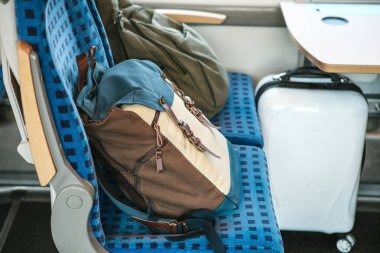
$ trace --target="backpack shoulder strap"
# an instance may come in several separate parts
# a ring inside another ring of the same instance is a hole
[[[108,181],[103,174],[99,166],[95,166],[95,170],[99,185],[107,196],[115,206],[117,206],[120,210],[129,215],[133,217],[136,217],[140,219],[145,220],[149,219],[149,215],[148,214],[137,209],[133,207],[124,200],[119,197],[118,196],[112,188]]]
[[[119,198],[110,185],[97,164],[95,168],[96,175],[100,186],[111,201],[114,204],[122,211],[132,217],[132,219],[144,225],[150,229],[155,231],[169,233],[166,238],[173,241],[183,240],[187,238],[197,236],[201,233],[204,233],[212,248],[215,253],[225,253],[225,249],[223,244],[213,227],[214,220],[212,212],[205,210],[198,210],[184,216],[182,220],[168,219],[153,217],[146,213],[138,210],[131,206],[123,200]]]

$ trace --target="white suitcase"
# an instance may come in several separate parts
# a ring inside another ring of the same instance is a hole
[[[269,76],[260,81],[256,88],[256,100],[264,141],[264,149],[267,159],[274,205],[280,229],[298,231],[310,231],[330,233],[346,233],[352,229],[354,222],[358,189],[365,139],[368,109],[367,102],[360,89],[344,76],[324,73],[314,68],[301,68],[274,76]]]

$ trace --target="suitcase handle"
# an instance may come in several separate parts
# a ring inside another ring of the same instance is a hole
[[[350,80],[346,77],[342,75],[333,73],[327,73],[322,71],[315,67],[302,67],[300,68],[296,68],[282,73],[273,77],[274,80],[283,81],[289,81],[291,77],[301,76],[304,75],[308,75],[320,77],[325,77],[330,78],[332,82],[337,83],[348,83]]]

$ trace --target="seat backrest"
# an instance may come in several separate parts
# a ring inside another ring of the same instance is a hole
[[[87,0],[87,3],[91,12],[93,18],[98,30],[101,39],[103,43],[103,48],[104,48],[107,59],[109,65],[112,66],[114,65],[114,61],[111,48],[108,39],[105,29],[96,5],[95,0]]]
[[[93,1],[89,0],[90,7],[86,1],[68,0],[21,0],[16,2],[16,8],[17,26],[19,38],[29,43],[37,53],[39,57],[47,94],[59,137],[67,159],[80,176],[89,181],[95,188],[95,197],[90,220],[94,234],[100,243],[104,243],[104,235],[100,221],[98,189],[94,169],[94,164],[86,135],[74,102],[78,73],[76,63],[76,56],[88,50],[90,46],[97,46],[96,60],[106,66],[113,64],[108,42],[98,16],[94,19],[93,15],[98,15]]]

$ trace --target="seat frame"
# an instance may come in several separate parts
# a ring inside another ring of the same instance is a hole
[[[108,252],[99,243],[93,235],[91,227],[89,224],[89,215],[93,204],[95,191],[92,185],[77,174],[67,160],[61,145],[50,109],[43,82],[40,76],[40,72],[38,58],[36,53],[30,54],[33,79],[40,114],[46,138],[53,158],[57,173],[50,182],[52,205],[51,225],[53,238],[59,252]]]
[[[89,220],[90,211],[93,205],[95,192],[93,187],[89,182],[78,175],[66,158],[60,141],[50,108],[46,93],[45,86],[41,77],[41,72],[37,54],[34,52],[30,52],[30,71],[32,75],[33,85],[38,106],[38,112],[34,112],[40,115],[44,136],[45,137],[56,169],[56,173],[50,182],[50,196],[52,208],[51,225],[52,237],[59,252],[68,253],[76,252],[101,253],[107,252],[94,236]],[[26,162],[34,164],[33,160],[25,118],[23,114],[22,106],[20,102],[19,73],[20,71],[18,62],[14,59],[8,59],[6,51],[15,51],[17,40],[7,44],[0,40],[1,59],[3,74],[4,84],[21,137],[21,141],[17,149],[18,153],[23,157]],[[15,21],[11,30],[16,32],[15,0],[11,0],[0,4],[3,11],[7,12],[8,18]],[[1,192],[10,195],[16,192],[25,191],[29,191],[29,188],[9,187]],[[17,34],[11,38],[17,38]],[[27,193],[23,198],[31,194]],[[40,195],[40,190],[36,192]]]
[[[43,131],[56,169],[56,173],[50,182],[50,191],[52,207],[51,228],[53,239],[58,250],[63,253],[81,252],[96,253],[105,253],[107,252],[94,236],[89,221],[90,212],[93,205],[95,192],[93,186],[86,180],[80,177],[67,160],[61,145],[50,108],[41,74],[38,57],[36,53],[32,51],[30,54],[30,70],[32,75],[33,85],[38,106],[38,112],[34,112],[40,115]],[[27,127],[21,106],[17,97],[20,97],[19,90],[13,85],[16,80],[11,78],[13,74],[4,53],[2,55],[2,62],[6,91],[10,99],[11,105],[18,124],[20,133],[22,138],[21,145],[26,148],[26,155],[30,157],[29,162],[33,163],[31,156],[30,149]],[[22,72],[26,69],[18,69]],[[5,49],[0,45],[3,51]]]

